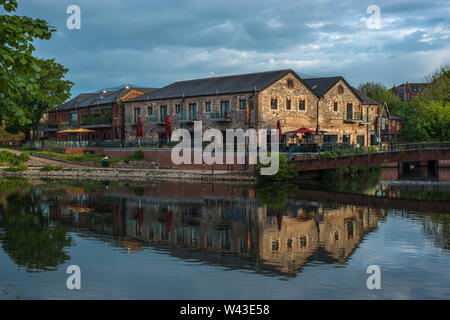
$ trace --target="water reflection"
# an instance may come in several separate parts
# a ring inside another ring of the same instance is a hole
[[[65,252],[65,248],[71,245],[71,238],[68,234],[68,230],[64,227],[53,223],[41,206],[43,204],[39,201],[35,201],[31,195],[25,195],[13,194],[7,198],[8,202],[7,206],[3,205],[0,206],[0,240],[3,250],[7,253],[17,266],[26,268],[30,272],[54,270],[59,265],[71,259]]]
[[[18,265],[24,265],[31,269],[41,268],[45,270],[69,258],[64,253],[64,247],[70,245],[70,239],[66,237],[66,228],[79,233],[104,239],[109,236],[116,245],[131,251],[153,248],[163,249],[170,254],[179,258],[224,266],[229,268],[250,269],[260,273],[277,274],[293,277],[309,262],[338,263],[343,265],[366,234],[376,229],[378,220],[384,218],[385,213],[382,209],[314,202],[295,198],[293,194],[299,190],[294,186],[263,187],[258,189],[209,184],[158,183],[153,185],[139,188],[119,185],[100,186],[95,190],[91,184],[87,192],[83,186],[48,186],[33,189],[29,196],[8,198],[8,207],[1,210],[3,219],[1,225],[5,235],[2,240],[5,250]],[[23,215],[12,214],[25,211],[29,220],[21,221]],[[42,211],[44,206],[48,211],[48,221]],[[37,244],[44,251],[36,255]],[[60,222],[51,229],[52,221]],[[36,244],[34,238],[42,239]]]
[[[130,252],[157,250],[178,258],[234,269],[244,269],[268,275],[280,275],[293,278],[308,264],[345,264],[368,234],[376,230],[379,224],[396,208],[409,219],[412,211],[438,212],[422,214],[419,221],[424,233],[436,247],[450,250],[450,219],[443,215],[449,204],[446,200],[450,190],[441,186],[435,190],[436,196],[417,202],[417,196],[434,194],[418,187],[380,183],[381,172],[376,171],[372,176],[349,182],[337,179],[321,190],[308,188],[302,184],[263,185],[255,187],[245,187],[228,185],[177,183],[162,182],[144,185],[104,183],[79,183],[59,181],[36,181],[0,179],[0,240],[3,249],[15,264],[29,271],[52,270],[71,259],[66,250],[73,244],[71,236],[74,232],[80,237],[97,239]]]

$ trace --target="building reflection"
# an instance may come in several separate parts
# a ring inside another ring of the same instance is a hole
[[[365,235],[377,228],[378,219],[384,219],[385,210],[349,205],[340,205],[289,198],[287,206],[279,210],[270,209],[256,198],[254,189],[229,186],[161,183],[140,189],[118,186],[87,193],[81,189],[71,188],[64,191],[34,191],[49,204],[50,217],[77,229],[80,235],[101,237],[131,251],[150,249],[164,250],[169,254],[183,259],[192,260],[233,268],[280,274],[290,277],[295,276],[308,262],[318,262],[343,264],[354,251]]]

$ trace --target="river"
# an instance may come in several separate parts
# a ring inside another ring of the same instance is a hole
[[[398,173],[396,168],[386,168],[355,178],[347,179],[328,177],[316,181],[290,184],[244,186],[210,183],[155,182],[146,184],[57,180],[0,179],[0,299],[450,299],[450,170]],[[81,290],[68,290],[66,283],[69,275],[66,271],[73,264],[81,269]],[[369,289],[367,268],[372,265],[379,266],[381,289]]]

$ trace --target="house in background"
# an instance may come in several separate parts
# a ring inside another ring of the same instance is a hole
[[[410,83],[406,82],[405,84],[402,84],[398,86],[395,86],[391,89],[393,93],[400,97],[402,101],[407,102],[411,101],[412,97],[419,96],[423,95],[423,91],[427,84],[428,83]]]
[[[397,141],[399,141],[401,137],[402,129],[402,125],[403,119],[400,117],[393,115],[391,115],[390,122],[391,137]]]
[[[388,106],[385,101],[379,101],[378,114],[374,123],[373,129],[376,133],[375,137],[371,138],[373,139],[372,144],[383,143],[391,142],[392,139],[399,140],[401,136],[402,130],[402,118],[391,114],[389,110]]]

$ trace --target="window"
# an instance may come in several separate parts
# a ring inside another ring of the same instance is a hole
[[[207,101],[209,102],[205,102],[205,110],[206,112],[210,112],[211,110],[211,102]]]
[[[273,240],[272,243],[272,251],[278,251],[279,249],[279,241],[277,240]]]
[[[350,135],[343,135],[343,139],[342,142],[345,143],[350,143]]]
[[[343,94],[344,90],[343,86],[341,85],[339,85],[338,88],[338,94],[341,95]]]
[[[333,111],[337,112],[338,110],[338,102],[336,101],[334,101],[333,106]]]
[[[357,138],[357,144],[361,145],[360,146],[360,147],[364,146],[365,136],[363,135],[358,135]]]
[[[287,248],[289,251],[292,250],[292,239],[287,239]]]
[[[299,110],[302,111],[306,110],[306,101],[304,100],[300,100],[299,103]]]
[[[291,110],[291,100],[290,99],[286,99],[286,110]]]
[[[153,115],[153,107],[152,106],[148,106],[148,115]]]
[[[135,108],[134,111],[134,123],[137,123],[138,121],[138,119],[141,113],[141,108]]]
[[[289,89],[292,89],[293,87],[293,83],[292,79],[288,79],[287,81],[287,85]]]
[[[338,143],[338,135],[324,135],[323,138],[324,139],[324,143]]]
[[[192,103],[190,104],[189,105],[189,120],[196,120],[197,118],[197,112],[196,103]]]
[[[181,112],[181,105],[180,104],[176,104],[176,114],[180,114]]]
[[[307,244],[307,240],[306,236],[300,236],[299,241],[300,248],[305,248]]]
[[[229,101],[222,101],[221,104],[221,116],[225,118],[230,116],[230,105]]]
[[[271,99],[271,103],[270,105],[271,109],[277,109],[278,107],[278,100],[276,99]]]
[[[167,106],[160,106],[160,120],[161,122],[165,122],[166,121],[167,113]]]
[[[239,110],[245,110],[246,108],[246,100],[240,100],[239,106]]]

